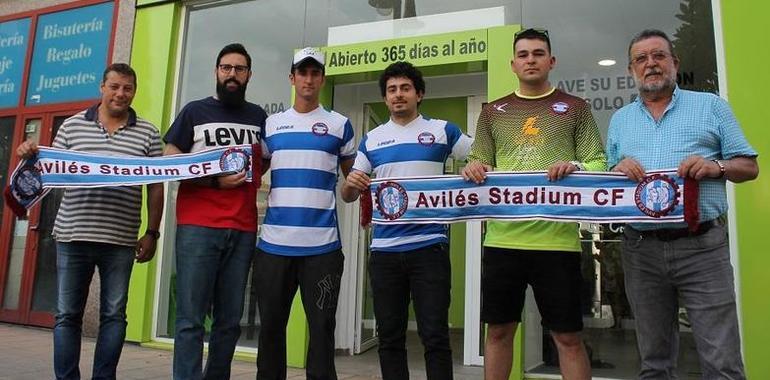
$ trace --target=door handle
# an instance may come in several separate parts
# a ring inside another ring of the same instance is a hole
[[[39,232],[39,224],[35,224],[30,226],[29,225],[29,230],[37,232],[38,230]]]

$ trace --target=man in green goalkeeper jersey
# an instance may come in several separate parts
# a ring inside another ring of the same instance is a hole
[[[481,319],[489,325],[485,346],[485,380],[508,379],[511,370],[513,343],[516,328],[521,319],[527,285],[532,286],[544,327],[550,330],[558,351],[561,372],[565,379],[590,379],[590,364],[579,333],[583,329],[580,296],[581,279],[580,266],[580,244],[577,223],[536,221],[516,222],[489,221],[484,239]],[[462,173],[467,180],[482,184],[488,171],[518,171],[547,170],[547,178],[554,182],[577,170],[606,171],[606,161],[599,132],[589,108],[583,99],[567,94],[552,86],[547,77],[557,62],[552,54],[548,31],[536,29],[525,29],[514,35],[514,55],[511,66],[519,81],[518,90],[485,106],[480,115],[469,161]]]

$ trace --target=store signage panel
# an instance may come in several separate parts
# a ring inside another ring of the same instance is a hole
[[[45,15],[39,17],[35,36],[35,40],[26,98],[26,105],[46,104],[84,100],[99,97],[99,86],[103,70],[106,66],[112,27],[113,3],[109,2]]]
[[[0,108],[9,108],[18,105],[22,85],[25,57],[28,45],[30,26],[31,20],[27,18],[0,23]]]
[[[325,47],[326,75],[348,74],[382,70],[392,63],[398,61],[408,61],[417,66],[425,66],[480,61],[486,60],[488,47],[486,29],[387,40]]]

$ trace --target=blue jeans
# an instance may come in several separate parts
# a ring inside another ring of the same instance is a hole
[[[679,341],[678,311],[680,303],[686,310],[689,317],[702,371],[702,379],[745,379],[744,369],[742,361],[732,270],[725,226],[717,225],[701,235],[668,241],[662,241],[655,238],[641,238],[637,232],[627,228],[623,245],[623,262],[627,295],[636,320],[636,332],[641,361],[640,379],[675,379]]]
[[[256,233],[178,224],[176,237],[176,321],[173,368],[174,379],[183,380],[216,379],[229,379],[231,362],[236,344],[240,336],[240,322],[243,310],[245,288],[248,274],[255,251]],[[208,359],[205,368],[202,372],[202,362],[205,316],[211,309],[213,322],[209,340]]]
[[[383,380],[400,380],[409,379],[406,345],[406,332],[408,321],[408,306],[412,298],[419,337],[423,345],[427,380],[451,380],[453,376],[452,362],[448,326],[448,312],[450,304],[451,267],[447,244],[435,244],[430,246],[406,252],[396,253],[371,253],[369,267],[375,315],[379,340],[378,352]]]
[[[94,268],[98,268],[100,277],[100,324],[95,350],[92,375],[93,379],[115,379],[117,366],[124,342],[126,327],[126,307],[129,282],[135,254],[134,247],[102,243],[82,242],[57,242],[57,307],[56,320],[53,334],[54,344],[54,370],[56,379],[80,379],[79,363],[81,343],[82,319]]]

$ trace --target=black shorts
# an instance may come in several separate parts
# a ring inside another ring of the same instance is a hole
[[[538,308],[542,318],[542,326],[556,332],[577,332],[583,329],[580,295],[582,281],[580,267],[580,252],[518,250],[489,247],[484,247],[482,259],[482,299],[481,318],[483,322],[494,324],[521,322],[521,316],[524,304],[527,285],[531,285]]]

